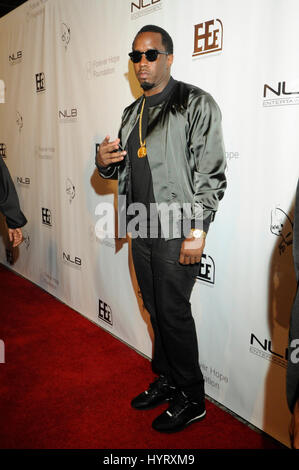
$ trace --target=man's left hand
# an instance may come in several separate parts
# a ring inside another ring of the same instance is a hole
[[[16,228],[16,229],[9,228],[8,231],[9,238],[12,243],[13,241],[13,245],[11,246],[15,247],[19,245],[22,241],[23,240],[22,231],[20,228]]]
[[[191,237],[185,239],[182,244],[181,247],[179,262],[182,264],[190,264],[199,263],[204,249],[205,243],[205,239],[203,238],[195,238]]]

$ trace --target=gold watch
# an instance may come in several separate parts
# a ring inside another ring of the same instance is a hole
[[[191,238],[192,237],[198,239],[203,238],[201,239],[205,239],[207,234],[206,233],[206,232],[200,229],[192,228],[190,231]]]

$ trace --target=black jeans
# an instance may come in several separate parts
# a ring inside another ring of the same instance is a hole
[[[152,361],[152,368],[155,373],[166,375],[171,382],[189,395],[193,399],[199,402],[204,396],[204,379],[199,366],[197,336],[194,321],[191,310],[190,299],[191,294],[199,268],[198,264],[192,265],[181,265],[178,259],[183,238],[168,240],[161,238],[153,239],[137,238],[132,240],[132,254],[137,278],[142,295],[144,304],[149,313],[154,334],[154,349]]]

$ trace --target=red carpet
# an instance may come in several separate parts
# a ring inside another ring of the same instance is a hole
[[[130,406],[130,399],[145,388],[153,378],[148,361],[131,349],[94,324],[31,283],[16,275],[0,265],[0,337],[5,343],[5,364],[0,364],[0,449],[218,449],[256,449],[281,447],[276,442],[254,431],[207,400],[207,418],[200,423],[192,425],[182,432],[170,435],[160,434],[151,429],[151,422],[166,406],[147,411],[133,410]]]

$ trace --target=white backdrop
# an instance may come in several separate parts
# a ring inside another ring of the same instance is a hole
[[[53,0],[31,0],[0,20],[0,79],[5,83],[5,103],[0,105],[0,154],[11,171],[28,224],[24,229],[25,241],[12,257],[4,242],[0,244],[0,261],[42,287],[85,316],[150,358],[152,349],[150,326],[138,292],[128,241],[96,239],[94,228],[98,218],[95,212],[98,203],[108,201],[116,206],[116,182],[102,180],[94,169],[95,146],[106,134],[116,137],[123,108],[141,94],[127,55],[136,32],[145,24],[156,24],[165,28],[173,37],[175,58],[172,73],[173,77],[199,86],[212,94],[221,107],[228,166],[228,188],[208,236],[201,272],[192,295],[192,305],[198,333],[201,363],[206,382],[206,393],[261,429],[288,445],[289,414],[285,398],[286,349],[290,311],[295,289],[292,255],[292,227],[295,190],[299,171],[299,112],[299,65],[297,60],[297,38],[299,5],[296,0],[253,0],[249,2],[236,0]]]

